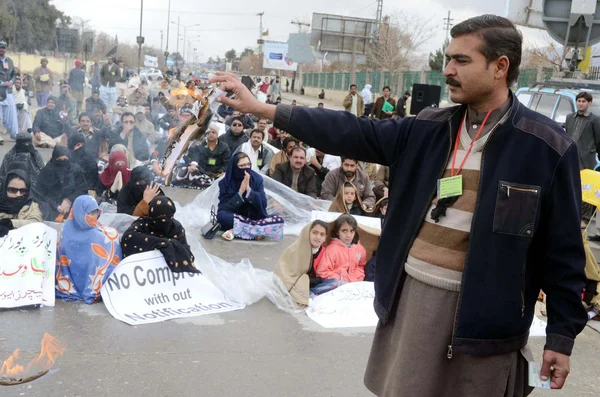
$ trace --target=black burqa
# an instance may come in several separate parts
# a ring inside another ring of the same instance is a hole
[[[44,166],[44,162],[41,156],[32,143],[32,138],[31,133],[26,132],[17,134],[15,146],[8,151],[4,156],[0,170],[0,186],[2,185],[9,169],[12,168],[12,163],[17,162],[28,164],[28,172],[30,183],[34,185],[41,170]]]
[[[32,201],[31,196],[29,192],[19,197],[11,198],[7,196],[7,186],[12,180],[17,178],[21,179],[25,182],[26,188],[30,188],[30,181],[27,164],[23,162],[13,162],[10,169],[7,170],[6,176],[1,186],[2,190],[0,192],[0,214],[7,214],[13,217],[19,213],[25,205],[31,205]],[[0,220],[0,237],[6,236],[10,230],[14,229],[11,219],[8,218]]]
[[[64,199],[68,199],[72,204],[79,195],[87,195],[87,185],[84,174],[80,166],[71,162],[71,156],[69,151],[66,147],[58,146],[54,149],[51,159],[41,171],[37,181],[33,186],[33,198],[39,205],[45,221],[55,221],[59,213],[57,208],[60,206]],[[67,156],[68,160],[58,160],[59,157]]]
[[[157,196],[149,203],[149,216],[142,217],[135,221],[124,234],[121,242],[124,258],[139,253],[157,250],[161,251],[169,268],[174,272],[184,272],[199,273],[194,264],[194,257],[186,240],[184,227],[173,217],[176,211],[175,205],[171,199],[165,196]]]
[[[145,166],[138,166],[131,171],[131,175],[129,180],[120,191],[117,200],[117,212],[132,215],[137,206],[143,198],[144,191],[149,184],[154,181],[154,174]],[[164,195],[161,190],[159,195]]]
[[[84,174],[86,181],[88,191],[91,190],[95,191],[100,195],[104,190],[100,182],[97,163],[93,156],[86,149],[86,138],[80,133],[75,133],[70,136],[68,140],[68,148],[71,154],[71,162],[80,166]],[[82,146],[76,149],[75,148],[78,144],[82,144]]]

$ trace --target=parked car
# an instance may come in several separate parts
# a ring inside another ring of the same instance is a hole
[[[163,79],[163,75],[161,71],[158,69],[154,68],[150,68],[148,69],[144,69],[140,71],[140,76],[144,78],[149,81],[159,81]]]
[[[560,124],[564,127],[567,115],[577,111],[576,104],[576,97],[579,92],[586,91],[590,92],[595,99],[592,103],[590,111],[595,114],[600,115],[600,86],[591,85],[583,83],[581,84],[582,88],[576,88],[577,83],[549,82],[543,85],[535,86],[531,88],[521,88],[516,91],[516,95],[520,102],[527,107],[550,118]]]

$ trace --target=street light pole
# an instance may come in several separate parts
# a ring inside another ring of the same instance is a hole
[[[178,19],[177,26],[178,24],[177,35],[177,48],[176,52],[179,53],[179,45],[180,29],[180,18],[178,15]]]
[[[137,70],[139,76],[141,69],[141,60],[142,50],[143,38],[142,33],[143,13],[143,0],[141,0],[140,21],[140,33],[138,39],[138,46],[139,44],[138,53],[138,66]]]
[[[166,47],[165,52],[168,52],[169,46],[169,42],[170,26],[170,22],[171,4],[171,0],[169,0],[168,7],[168,15],[167,32],[166,43]]]

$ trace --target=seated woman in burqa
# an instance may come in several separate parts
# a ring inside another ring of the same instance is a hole
[[[194,264],[194,257],[188,244],[184,228],[174,217],[176,210],[175,205],[171,199],[162,195],[154,198],[149,205],[149,215],[142,217],[135,221],[123,235],[122,244],[124,258],[138,253],[158,250],[162,253],[167,264],[173,272],[184,272],[199,273]]]
[[[21,132],[16,137],[16,145],[8,151],[5,155],[0,168],[0,186],[5,179],[8,170],[12,168],[12,164],[15,162],[25,163],[28,168],[29,181],[31,185],[35,184],[38,176],[45,164],[41,156],[32,143],[32,137],[31,133],[25,132]]]
[[[115,205],[119,193],[125,185],[129,182],[131,174],[131,170],[128,169],[127,163],[127,155],[120,151],[115,151],[110,154],[108,165],[99,176],[104,191],[101,194],[103,199],[107,201],[114,201]]]
[[[165,195],[156,183],[152,182],[154,179],[153,173],[145,166],[138,166],[131,171],[130,179],[119,192],[117,202],[117,212],[139,217],[140,216],[147,216],[149,213],[149,204],[157,195]]]
[[[7,171],[0,193],[0,237],[6,236],[9,231],[26,225],[32,223],[43,222],[42,214],[37,203],[31,198],[30,189],[31,184],[28,172],[28,164],[21,162],[12,162],[10,167]]]
[[[104,227],[97,221],[101,213],[97,203],[93,197],[87,195],[83,195],[76,198],[70,214],[63,227],[57,249],[56,284],[56,296],[65,300],[81,300],[88,304],[96,303],[101,299],[100,292],[102,285],[120,262],[122,255],[118,232],[114,229],[109,227]]]
[[[219,183],[219,202],[217,216],[218,221],[226,232],[223,234],[223,238],[230,241],[237,237],[246,240],[261,239],[266,237],[273,240],[281,240],[283,236],[283,218],[276,216],[269,216],[266,211],[267,201],[263,183],[263,177],[251,169],[251,161],[247,154],[239,152],[233,155],[229,161],[226,173]]]
[[[62,222],[69,214],[73,203],[78,196],[87,194],[88,187],[83,171],[80,166],[71,162],[71,156],[67,147],[61,146],[57,146],[53,151],[52,158],[41,171],[37,181],[33,186],[34,199],[39,203],[44,219],[48,221]]]
[[[87,185],[88,193],[92,194],[92,192],[98,195],[102,193],[103,189],[99,179],[98,166],[96,159],[85,149],[86,141],[83,135],[77,133],[72,135],[68,139],[68,148],[71,153],[71,162],[80,166],[83,171]]]

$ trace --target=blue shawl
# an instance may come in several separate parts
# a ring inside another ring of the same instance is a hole
[[[57,249],[56,286],[56,296],[65,300],[82,300],[89,305],[100,300],[100,290],[103,283],[110,275],[122,257],[122,252],[117,231],[111,228],[101,226],[95,217],[87,215],[93,211],[98,209],[98,205],[92,196],[82,195],[77,198],[73,204],[70,215],[62,230]]]
[[[267,199],[264,189],[263,176],[250,169],[241,169],[237,166],[238,162],[238,158],[241,153],[236,153],[230,158],[225,175],[219,183],[219,209],[222,209],[222,205],[230,201],[234,196],[239,194],[239,189],[244,177],[244,171],[250,173],[250,188],[252,192],[254,205],[246,209],[250,214],[243,214],[252,218],[263,219],[269,216],[266,210],[267,206]]]

